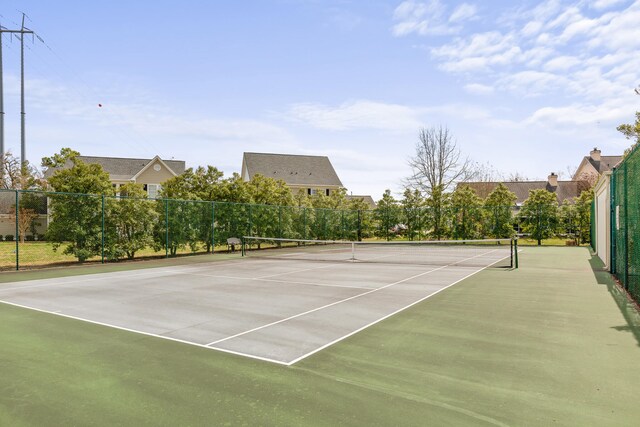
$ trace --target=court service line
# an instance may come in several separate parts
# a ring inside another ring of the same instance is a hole
[[[288,367],[298,362],[343,340],[348,338],[353,335],[390,317],[399,313],[433,296],[462,281],[489,267],[482,267],[460,279],[417,300],[410,304],[365,325],[345,335],[319,347],[301,356],[286,363]]]
[[[272,326],[327,308],[339,304],[379,291],[431,273],[448,267],[451,265],[445,265],[395,282],[384,286],[331,303],[276,321],[242,332],[206,344],[210,346],[260,330]],[[466,259],[472,259],[481,255],[477,255]]]
[[[251,277],[243,277],[220,275],[209,274],[201,273],[183,272],[175,271],[174,274],[180,274],[214,278],[247,281],[252,281],[267,282],[287,284],[307,285],[312,286],[327,287],[331,287],[353,289],[371,289],[370,287],[356,286],[341,285],[327,284],[308,282],[298,281],[293,281],[270,279]]]
[[[232,350],[211,347],[207,345],[149,332],[142,331],[107,323],[88,319],[63,313],[58,311],[52,311],[33,307],[25,305],[2,300],[0,300],[1,303],[21,308],[71,319],[130,332],[181,343],[195,346],[209,350],[219,351],[227,353],[278,364],[287,366],[288,363],[278,360]]]

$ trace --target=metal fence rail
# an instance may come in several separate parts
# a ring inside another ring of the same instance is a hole
[[[447,208],[437,211],[428,208],[404,209],[399,206],[373,210],[354,210],[250,204],[196,200],[155,199],[38,191],[0,190],[0,270],[16,269],[87,262],[105,262],[152,257],[171,257],[183,255],[213,253],[227,250],[227,239],[242,236],[255,236],[297,239],[339,240],[398,239],[411,240],[508,238],[526,233],[523,224],[527,222],[550,228],[554,235],[570,240],[585,240],[580,236],[578,217],[558,211],[560,221],[549,222],[540,218],[523,217],[515,206]]]
[[[640,154],[636,146],[617,167],[613,169],[610,183],[611,205],[611,273],[615,275],[627,291],[636,301],[640,302]]]

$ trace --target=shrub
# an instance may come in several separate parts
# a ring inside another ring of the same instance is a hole
[[[5,236],[5,240],[8,241],[13,241],[14,239],[14,235],[9,234]]]
[[[34,235],[27,235],[25,239],[27,241],[34,241],[35,239]]]

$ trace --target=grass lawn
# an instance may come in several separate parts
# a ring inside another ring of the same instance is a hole
[[[77,258],[71,255],[64,254],[64,245],[54,251],[53,244],[49,242],[28,241],[19,244],[19,259],[20,267],[27,268],[52,266],[78,263]],[[15,269],[16,261],[16,243],[4,241],[0,243],[0,270],[11,270]],[[165,257],[165,250],[156,251],[152,248],[147,248],[136,253],[136,259],[148,257]],[[178,255],[188,255],[195,253],[188,248],[178,249]],[[86,261],[89,263],[101,262],[101,258],[97,256]],[[227,251],[227,245],[214,247],[216,251]],[[205,253],[203,247],[199,247],[196,253],[201,254]]]
[[[533,247],[522,250],[520,270],[487,270],[452,287],[293,366],[286,367],[0,304],[0,425],[367,425],[567,425],[574,426],[635,425],[640,415],[637,398],[640,369],[640,316],[584,248]]]

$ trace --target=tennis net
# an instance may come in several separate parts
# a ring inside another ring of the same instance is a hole
[[[313,240],[274,238],[244,236],[242,250],[243,256],[290,260],[336,262],[378,263],[425,265],[435,265],[440,266],[453,265],[483,267],[497,267],[510,268],[517,267],[517,242],[512,239],[453,240],[431,241],[391,241],[387,242],[371,241]]]

